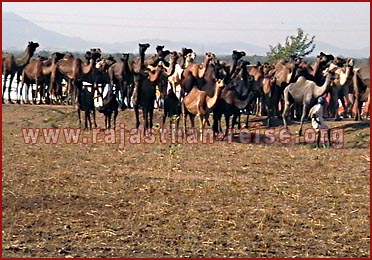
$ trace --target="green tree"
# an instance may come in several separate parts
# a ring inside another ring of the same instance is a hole
[[[313,52],[315,46],[314,42],[315,36],[310,37],[309,34],[305,34],[301,28],[297,28],[297,35],[287,36],[286,39],[285,44],[283,45],[279,43],[275,46],[269,46],[270,50],[267,54],[269,62],[273,62],[277,61],[281,59],[289,59],[292,57],[302,58],[308,55]]]

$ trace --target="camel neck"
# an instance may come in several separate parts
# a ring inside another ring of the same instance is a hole
[[[323,95],[327,92],[330,85],[331,77],[331,76],[332,75],[328,74],[324,83],[321,87],[316,87],[314,92],[315,96],[314,94],[315,97],[319,97]]]
[[[29,47],[27,47],[22,57],[18,59],[16,59],[16,63],[18,67],[26,66],[29,61],[31,57],[31,53],[29,52],[31,52]]]

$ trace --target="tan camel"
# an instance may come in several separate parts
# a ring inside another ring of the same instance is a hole
[[[289,84],[284,91],[284,99],[285,105],[283,113],[283,123],[285,128],[287,128],[287,123],[286,118],[288,115],[289,110],[294,103],[303,104],[303,109],[302,113],[300,126],[299,131],[299,136],[303,135],[302,134],[302,129],[304,120],[307,115],[309,110],[316,102],[318,97],[323,96],[329,89],[334,78],[334,73],[329,70],[326,80],[322,86],[319,86],[313,81],[308,80],[302,76],[294,83]]]
[[[341,99],[342,104],[344,108],[345,116],[348,112],[348,107],[350,106],[351,102],[349,98],[349,88],[353,83],[353,77],[354,59],[347,59],[345,64],[343,68],[337,68],[335,71],[336,77],[332,84],[331,91],[331,111],[335,116],[335,120],[340,120],[340,115],[338,111],[339,104],[337,99]],[[345,105],[344,98],[347,100]]]
[[[203,79],[207,70],[208,66],[213,59],[215,59],[215,55],[209,52],[205,54],[203,64],[198,64],[191,62],[185,68],[182,73],[181,88],[181,98],[183,98],[185,93],[189,93],[192,89],[194,86],[198,86],[198,80]]]
[[[202,132],[208,120],[209,114],[213,109],[216,105],[221,95],[221,93],[225,85],[224,81],[222,79],[218,79],[215,83],[215,92],[213,97],[209,97],[206,92],[201,90],[196,87],[193,88],[187,96],[183,99],[182,106],[182,111],[184,119],[184,131],[186,135],[186,123],[187,115],[189,115],[192,129],[195,127],[195,122],[194,120],[196,115],[199,116],[200,121],[200,125],[201,139],[202,137]]]
[[[11,90],[11,86],[15,75],[17,72],[17,87],[16,89],[18,94],[18,86],[20,81],[20,77],[23,69],[29,62],[39,44],[35,42],[30,41],[21,58],[15,58],[13,54],[7,53],[2,53],[2,73],[4,76],[3,93],[2,98],[2,102],[4,105],[4,96],[6,88],[6,82],[9,75],[10,75],[10,81],[8,87],[8,99],[9,103],[13,103],[10,96]]]

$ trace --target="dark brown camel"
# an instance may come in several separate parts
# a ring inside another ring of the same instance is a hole
[[[139,55],[140,57],[135,60],[130,62],[130,66],[132,69],[134,73],[138,73],[142,70],[140,69],[145,69],[146,65],[145,60],[145,54],[146,50],[151,46],[148,43],[144,44],[139,43]],[[153,60],[149,61],[152,62],[153,62]]]
[[[7,53],[2,53],[2,73],[4,76],[3,93],[2,98],[2,102],[4,105],[4,96],[6,88],[6,82],[9,75],[10,75],[10,80],[8,86],[8,99],[9,103],[13,103],[11,100],[11,86],[15,75],[17,72],[17,87],[16,89],[18,94],[18,87],[23,68],[28,64],[35,51],[40,45],[36,42],[30,41],[21,58],[15,58],[13,54]]]
[[[136,128],[138,129],[140,124],[139,117],[139,108],[142,108],[143,115],[145,123],[144,124],[144,130],[150,129],[154,126],[152,121],[153,117],[154,104],[156,97],[156,87],[161,75],[165,70],[164,66],[160,62],[155,69],[153,72],[148,69],[144,69],[139,73],[135,73],[134,77],[134,81],[136,94],[136,101],[134,102],[134,106],[136,121]],[[175,65],[178,57],[177,52],[173,52],[170,58],[169,65],[167,72],[167,76],[171,76],[173,74]]]
[[[239,65],[236,71],[236,75],[228,84],[222,91],[221,96],[213,110],[213,130],[216,135],[220,130],[220,122],[223,114],[224,115],[226,124],[225,137],[229,131],[230,123],[230,118],[233,114],[233,122],[235,122],[237,117],[239,116],[240,110],[245,109],[253,100],[251,92],[252,92],[254,79],[248,73],[247,67],[250,62],[244,61]]]

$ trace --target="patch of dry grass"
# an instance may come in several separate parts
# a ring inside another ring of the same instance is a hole
[[[314,150],[311,145],[272,145],[217,142],[209,145],[182,145],[171,147],[167,144],[140,145],[127,145],[124,150],[118,151],[117,146],[102,143],[69,145],[61,141],[55,145],[38,144],[25,146],[22,137],[21,127],[77,127],[76,113],[69,107],[4,105],[3,116],[3,177],[2,203],[3,229],[3,257],[216,257],[370,257],[370,215],[369,126],[357,124],[351,121],[339,122],[329,122],[332,127],[345,126],[345,149],[324,149]],[[134,125],[133,111],[120,112],[118,121],[130,126]],[[103,125],[103,117],[98,115],[98,125]],[[159,122],[160,114],[156,113],[155,122]],[[297,125],[291,125],[293,132]],[[99,141],[104,138],[100,132]]]

